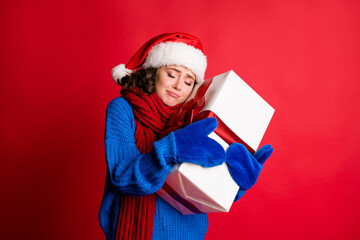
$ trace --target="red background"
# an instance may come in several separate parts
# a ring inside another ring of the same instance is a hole
[[[0,169],[1,195],[1,239],[104,239],[96,219],[102,195],[105,176],[103,141],[105,110],[107,103],[118,95],[120,89],[110,78],[111,68],[120,63],[126,63],[137,49],[148,39],[163,32],[183,31],[194,34],[202,40],[209,63],[206,78],[232,69],[277,110],[261,144],[271,143],[275,150],[271,158],[266,164],[257,184],[227,213],[210,214],[210,226],[206,239],[360,239],[360,209],[359,158],[357,152],[360,142],[359,94],[360,90],[360,2],[347,0],[309,1],[127,1],[104,0],[70,1],[13,0],[0,2],[0,39],[1,165]]]

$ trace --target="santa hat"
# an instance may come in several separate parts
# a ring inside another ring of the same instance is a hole
[[[202,45],[199,39],[189,34],[183,33],[167,33],[155,37],[146,42],[135,54],[125,66],[125,64],[121,64],[113,68],[112,73],[112,77],[116,83],[120,84],[122,78],[141,68],[145,69],[148,68],[157,68],[170,65],[180,65],[192,71],[196,76],[196,82],[202,83],[204,79],[204,76],[207,65],[206,57],[203,52]]]

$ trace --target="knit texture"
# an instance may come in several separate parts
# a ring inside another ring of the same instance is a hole
[[[208,228],[208,221],[207,214],[203,214],[183,215],[170,205],[158,196],[157,201],[153,234],[153,239],[156,240],[197,240],[204,239]]]
[[[158,138],[159,132],[164,129],[171,114],[179,111],[180,105],[172,107],[166,106],[160,99],[157,94],[147,95],[137,89],[132,89],[122,92],[122,96],[129,102],[133,109],[135,120],[135,142],[140,153],[149,153],[153,148],[153,144]],[[135,196],[123,195],[121,201],[116,240],[117,239],[151,240],[152,236],[152,229],[154,221],[156,198],[155,194],[143,196]]]
[[[105,150],[107,165],[107,171],[103,198],[99,214],[99,221],[107,240],[113,240],[116,236],[116,230],[118,221],[121,202],[121,198],[125,195],[138,196],[144,196],[154,193],[161,188],[165,181],[165,179],[171,169],[171,165],[166,164],[164,157],[160,158],[156,155],[154,149],[146,154],[140,154],[135,143],[135,123],[133,111],[129,103],[123,98],[119,97],[110,102],[107,109],[106,119],[105,140]],[[159,197],[157,197],[152,239],[204,239],[208,225],[207,214],[183,215]],[[156,146],[163,149],[164,154],[169,156],[175,154],[175,141],[173,135],[170,135],[158,141]]]
[[[144,154],[140,154],[135,142],[135,123],[133,111],[129,103],[124,98],[117,98],[109,103],[106,115],[105,144],[105,152],[107,164],[107,174],[102,204],[100,209],[99,218],[100,224],[105,234],[107,239],[115,239],[121,203],[122,195],[135,196],[144,196],[154,193],[161,188],[164,183],[165,179],[171,168],[166,162],[155,158],[152,153]]]
[[[153,143],[159,139],[159,133],[164,130],[169,119],[172,113],[176,113],[180,110],[181,104],[174,106],[170,107],[165,105],[161,100],[156,93],[149,95],[144,94],[143,92],[136,89],[132,89],[122,92],[122,97],[128,101],[132,107],[135,118],[135,142],[141,154],[150,152],[153,148]]]
[[[117,233],[116,239],[143,240],[152,240],[152,232],[154,220],[156,201],[156,195],[154,194],[143,196],[136,196],[122,195],[120,206],[119,218],[118,222]]]

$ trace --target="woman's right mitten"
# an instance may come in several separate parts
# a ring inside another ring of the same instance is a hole
[[[184,128],[171,133],[164,138],[154,143],[154,148],[157,155],[164,158],[169,163],[176,163],[189,162],[206,167],[211,167],[221,165],[225,160],[225,152],[222,146],[214,140],[207,136],[215,130],[217,126],[217,122],[215,118],[207,118],[191,124]]]

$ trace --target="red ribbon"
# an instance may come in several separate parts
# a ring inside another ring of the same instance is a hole
[[[197,114],[194,118],[194,122],[207,118],[212,117],[216,118],[218,125],[214,132],[229,145],[233,143],[240,143],[244,145],[251,154],[255,154],[255,150],[253,149],[239,137],[219,118],[216,114],[209,110],[207,110]]]
[[[180,129],[192,123],[193,121],[193,117],[200,112],[203,107],[204,107],[206,103],[205,98],[204,96],[206,92],[212,81],[212,78],[204,81],[204,82],[199,88],[194,98],[184,104],[181,108],[179,112],[180,113],[175,113],[171,115],[166,127],[163,131],[160,132],[160,138],[167,136],[170,132],[177,131],[175,130]]]

